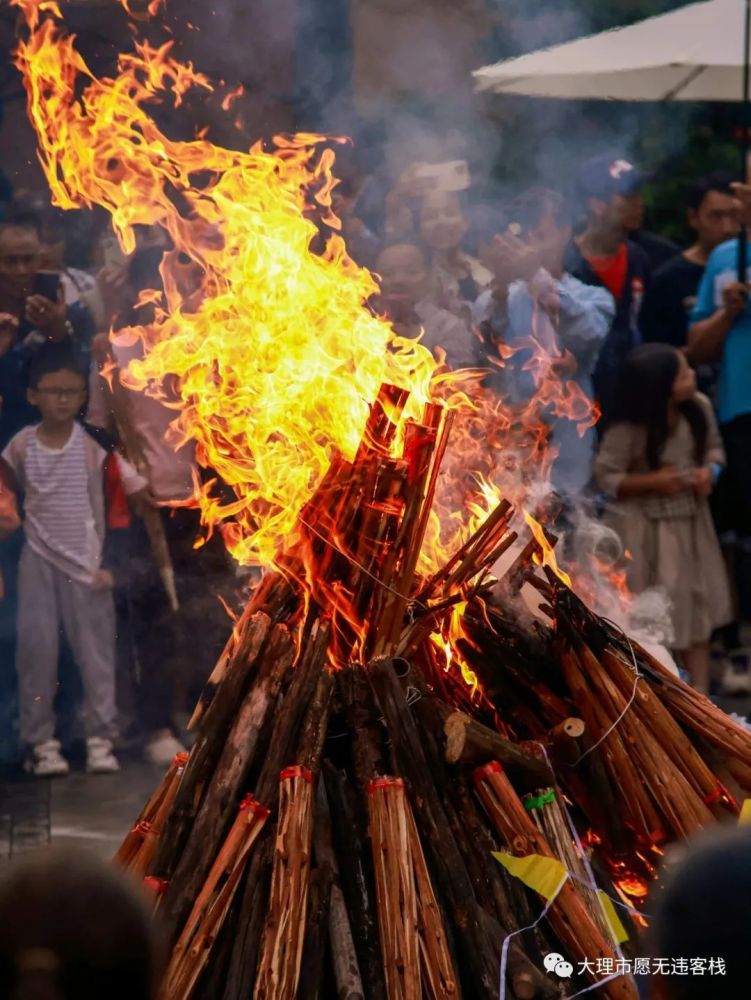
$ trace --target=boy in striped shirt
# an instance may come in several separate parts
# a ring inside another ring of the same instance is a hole
[[[32,751],[25,767],[37,777],[68,774],[69,766],[56,739],[54,707],[60,634],[62,628],[74,654],[83,682],[88,771],[107,774],[120,768],[111,746],[115,731],[115,622],[112,575],[102,564],[105,527],[104,467],[109,454],[86,432],[76,418],[86,398],[86,375],[68,346],[51,344],[42,349],[32,365],[28,398],[41,414],[41,422],[18,432],[2,453],[15,475],[24,498],[24,547],[19,568],[16,666],[19,690],[21,739]],[[118,455],[114,456],[126,494],[143,494],[147,483]]]

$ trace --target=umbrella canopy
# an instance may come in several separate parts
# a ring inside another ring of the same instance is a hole
[[[746,0],[705,0],[630,26],[593,35],[479,69],[474,74],[478,89],[510,94],[569,99],[605,99],[629,101],[714,101],[737,102],[743,97],[744,39],[746,31]]]

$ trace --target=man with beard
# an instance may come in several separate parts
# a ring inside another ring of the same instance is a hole
[[[54,300],[34,291],[35,280],[41,268],[43,248],[37,231],[29,218],[0,223],[0,449],[21,428],[36,419],[36,412],[26,398],[28,365],[31,357],[40,344],[49,341],[64,341],[73,335],[73,327],[65,303],[61,285]]]

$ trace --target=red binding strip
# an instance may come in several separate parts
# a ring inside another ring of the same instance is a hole
[[[718,783],[717,787],[704,798],[704,804],[708,806],[713,806],[717,802],[721,802],[726,790]]]
[[[402,778],[394,777],[388,777],[387,776],[376,778],[371,780],[368,785],[368,792],[369,794],[378,789],[385,788],[404,788],[404,782]]]
[[[186,765],[189,755],[188,753],[183,751],[177,754],[174,758],[173,762],[173,766],[177,768]]]
[[[486,776],[492,773],[504,774],[502,765],[497,761],[493,760],[487,764],[477,768],[473,773],[473,781],[477,784],[484,780]]]
[[[239,812],[250,811],[255,815],[266,819],[270,813],[269,809],[260,804],[253,796],[252,794],[248,794],[241,802],[239,808]]]
[[[145,876],[143,880],[144,885],[154,891],[157,895],[162,896],[166,891],[170,881],[153,876]]]
[[[133,832],[137,832],[146,835],[151,832],[152,824],[148,821],[143,820],[139,820],[133,828]]]
[[[303,778],[306,782],[311,783],[313,782],[313,774],[309,769],[301,765],[294,765],[282,770],[279,778],[280,782],[286,780],[297,777]]]

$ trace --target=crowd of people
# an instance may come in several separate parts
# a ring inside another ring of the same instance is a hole
[[[748,565],[751,560],[751,317],[746,280],[739,280],[739,240],[751,218],[751,188],[719,173],[696,180],[685,210],[696,241],[684,250],[644,228],[646,175],[624,158],[604,154],[582,163],[573,195],[533,186],[492,211],[473,215],[467,174],[455,164],[408,168],[374,211],[365,211],[367,181],[348,175],[333,197],[351,255],[380,276],[380,296],[371,305],[404,337],[419,337],[452,368],[486,368],[485,386],[511,409],[527,407],[538,390],[529,356],[537,344],[548,352],[556,380],[597,403],[601,417],[585,430],[565,413],[541,411],[555,456],[550,480],[567,508],[589,496],[599,514],[621,536],[632,591],[661,587],[670,600],[675,655],[698,689],[711,690],[712,645],[732,666],[727,684],[749,679],[740,626],[749,615]],[[187,713],[203,676],[221,649],[227,630],[226,613],[215,596],[236,590],[238,573],[216,536],[197,548],[198,514],[186,504],[199,471],[189,444],[175,451],[165,436],[174,411],[144,394],[120,391],[101,369],[134,359],[139,348],[112,345],[107,331],[150,318],[143,289],[159,287],[164,236],[143,226],[133,255],[124,258],[108,226],[91,218],[88,239],[72,241],[70,217],[21,192],[1,208],[0,237],[0,552],[4,594],[0,604],[0,728],[5,762],[21,757],[34,776],[64,775],[70,769],[65,747],[84,738],[87,768],[93,773],[118,770],[117,743],[133,739],[155,763],[165,764],[184,748]],[[180,607],[175,613],[150,553],[143,517],[157,511],[171,552]]]
[[[107,774],[119,769],[115,744],[136,744],[154,764],[165,765],[184,749],[185,725],[207,669],[226,641],[228,617],[217,596],[232,594],[237,572],[218,537],[195,549],[199,528],[197,513],[183,505],[191,498],[197,469],[190,445],[176,450],[164,439],[175,412],[144,394],[115,392],[100,371],[112,359],[124,366],[138,350],[111,346],[106,330],[149,318],[148,308],[136,305],[140,291],[159,282],[158,265],[165,247],[160,235],[144,228],[135,254],[124,259],[108,227],[89,240],[90,269],[66,266],[66,216],[25,195],[8,205],[0,225],[0,453],[0,564],[4,591],[0,606],[0,705],[3,763],[22,760],[30,774],[49,777],[67,774],[71,766],[63,749],[85,742],[87,770]],[[175,612],[152,555],[143,517],[148,510],[160,519],[171,559],[180,606]],[[122,455],[125,438],[136,469]]]

